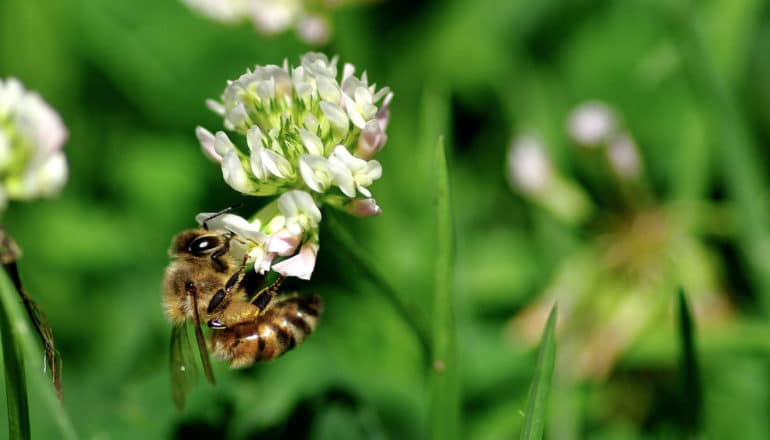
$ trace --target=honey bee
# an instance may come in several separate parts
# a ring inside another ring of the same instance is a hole
[[[231,368],[245,367],[259,361],[266,361],[280,356],[302,342],[315,328],[323,308],[322,300],[318,295],[302,296],[296,294],[278,295],[278,288],[283,278],[279,277],[275,282],[251,295],[248,288],[253,280],[246,272],[246,264],[236,262],[229,252],[231,241],[239,238],[229,231],[209,230],[204,221],[203,228],[185,230],[174,237],[169,253],[173,260],[166,269],[163,282],[163,305],[167,319],[174,325],[171,340],[171,364],[172,394],[175,402],[181,410],[187,393],[195,380],[195,370],[186,324],[192,321],[203,369],[208,380],[215,383],[207,346],[201,328],[201,322],[205,322],[210,329],[209,347],[216,358],[229,361]]]

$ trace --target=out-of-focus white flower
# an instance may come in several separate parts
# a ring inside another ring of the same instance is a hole
[[[321,45],[327,43],[331,35],[331,31],[329,22],[325,17],[318,15],[305,15],[299,19],[296,25],[297,33],[302,40],[316,45]]]
[[[226,23],[231,23],[239,21],[243,15],[245,11],[246,0],[181,0],[191,8],[204,15],[215,20]]]
[[[607,141],[617,128],[617,119],[613,110],[607,105],[598,101],[589,101],[575,108],[568,119],[568,132],[573,141],[585,147],[595,147]]]
[[[61,150],[68,136],[67,130],[57,112],[53,109],[36,93],[26,90],[19,80],[12,78],[0,81],[0,206],[4,206],[7,199],[30,199],[57,195],[66,181],[68,174],[66,158]]]
[[[535,136],[529,135],[524,135],[514,139],[508,151],[507,164],[507,172],[509,183],[513,189],[520,192],[559,218],[570,223],[578,223],[588,218],[593,208],[590,199],[579,185],[560,174],[553,166],[545,148]]]
[[[319,2],[311,0],[181,0],[192,9],[205,16],[223,23],[234,23],[247,20],[251,22],[258,32],[265,35],[274,35],[285,31],[290,28],[295,27],[299,38],[308,43],[318,45],[326,43],[329,38],[331,30],[327,19],[323,16],[310,11],[318,11],[319,6],[328,11],[340,6],[344,2],[340,1],[330,2]]]
[[[607,151],[609,162],[614,172],[619,176],[623,178],[635,178],[639,176],[641,169],[641,162],[635,142],[626,133],[613,139],[609,142]]]
[[[551,163],[544,148],[538,139],[530,135],[524,135],[513,140],[508,151],[507,168],[509,180],[513,187],[525,193],[533,194],[547,190],[553,178],[553,171]]]

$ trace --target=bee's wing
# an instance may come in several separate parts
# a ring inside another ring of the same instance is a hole
[[[198,374],[194,361],[186,323],[178,326],[174,326],[172,330],[170,348],[170,371],[172,391],[172,397],[177,407],[180,411],[183,409],[186,397],[189,393],[194,385]]]
[[[196,339],[201,360],[206,377],[211,384],[215,384],[216,383],[211,364],[209,354],[201,327],[198,312],[197,295],[192,295],[193,303],[194,327]]]

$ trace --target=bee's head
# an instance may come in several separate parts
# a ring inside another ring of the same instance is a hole
[[[214,232],[203,229],[190,229],[182,232],[175,236],[168,253],[173,257],[188,255],[196,257],[202,257],[212,254],[224,246],[227,239],[226,235],[221,232]]]

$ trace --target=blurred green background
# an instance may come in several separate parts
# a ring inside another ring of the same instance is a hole
[[[333,38],[321,51],[368,71],[370,80],[395,91],[386,147],[378,156],[385,175],[371,188],[385,214],[373,219],[341,219],[405,300],[415,301],[430,320],[434,256],[433,147],[439,134],[447,136],[456,249],[454,284],[462,386],[462,438],[496,439],[517,437],[536,358],[532,342],[518,336],[517,320],[580,254],[579,267],[600,268],[602,260],[593,254],[608,217],[624,218],[628,211],[604,196],[591,171],[592,164],[567,139],[564,120],[577,103],[597,98],[614,107],[639,146],[645,167],[646,209],[666,211],[670,205],[697,206],[675,234],[693,242],[707,261],[667,275],[654,299],[633,307],[648,321],[622,348],[606,374],[565,373],[573,359],[559,359],[545,436],[558,439],[585,438],[619,439],[679,437],[689,430],[688,408],[699,407],[699,433],[710,438],[770,439],[770,204],[767,182],[770,135],[770,3],[757,0],[543,1],[458,0],[418,2],[398,0],[338,9],[332,13]],[[428,381],[418,341],[398,313],[322,231],[318,266],[311,283],[288,286],[321,293],[328,305],[318,330],[304,345],[276,361],[234,372],[217,363],[217,388],[200,381],[184,413],[177,413],[170,396],[167,353],[170,330],[160,308],[160,283],[172,235],[194,225],[194,215],[245,201],[244,216],[264,201],[245,200],[224,184],[219,169],[202,156],[193,132],[196,125],[220,130],[222,119],[207,110],[203,100],[220,96],[226,82],[255,64],[297,64],[299,55],[309,50],[291,32],[270,39],[257,35],[250,25],[225,26],[206,20],[176,1],[0,0],[0,77],[17,76],[60,112],[71,133],[66,150],[72,174],[60,199],[11,205],[2,220],[25,252],[20,267],[26,287],[48,315],[64,360],[64,407],[82,439],[180,438],[191,433],[228,438],[422,438],[427,436]],[[577,225],[561,221],[508,187],[504,159],[512,136],[535,131],[544,141],[557,169],[588,191],[600,219]],[[676,285],[684,285],[694,302],[703,399],[697,403],[681,392],[680,349],[674,311]],[[592,280],[582,279],[589,294],[572,325],[566,319],[557,343],[591,356],[597,348],[580,345],[581,322],[611,322],[615,308],[592,306]],[[33,438],[57,438],[56,427],[37,397],[31,394]],[[698,297],[718,297],[718,320],[698,313]],[[633,280],[601,286],[602,291],[621,299]],[[544,314],[532,324],[537,338],[544,322]],[[608,332],[590,340],[599,350]],[[701,293],[700,275],[714,291]]]

